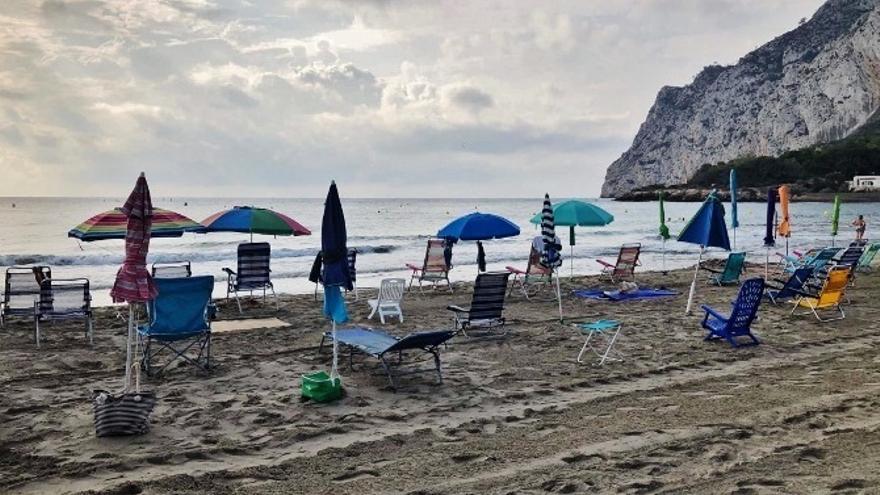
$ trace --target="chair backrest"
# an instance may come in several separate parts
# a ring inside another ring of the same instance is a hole
[[[728,330],[733,334],[748,330],[756,315],[762,299],[765,284],[763,278],[753,278],[745,281],[741,287],[737,298],[734,303],[732,312],[728,321]]]
[[[247,243],[239,244],[237,253],[238,255],[236,284],[239,287],[262,287],[270,283],[270,268],[271,248],[269,243],[264,242],[260,243]]]
[[[530,249],[528,264],[526,270],[526,277],[527,281],[535,281],[535,279],[545,279],[551,277],[554,269],[544,266],[541,262],[542,252],[538,250],[532,245]]]
[[[821,307],[837,305],[841,303],[845,294],[845,290],[848,283],[851,267],[847,266],[834,266],[828,273],[821,290],[817,298],[817,306]]]
[[[807,264],[815,269],[819,269],[823,267],[827,264],[834,258],[837,253],[841,251],[841,248],[832,247],[822,249],[817,255],[807,262]]]
[[[401,278],[390,278],[388,279],[383,279],[380,284],[378,299],[380,304],[389,302],[396,303],[402,301],[407,282]]]
[[[731,282],[738,281],[743,271],[746,253],[742,252],[734,252],[729,254],[723,271],[720,277],[720,282]]]
[[[195,276],[197,277],[155,279],[155,283],[159,292],[156,298],[148,302],[147,306],[149,318],[149,332],[156,334],[182,334],[203,331],[210,328],[207,311],[214,285],[214,276]]]
[[[858,267],[862,268],[870,266],[875,258],[877,254],[880,249],[880,243],[873,243],[867,248],[858,262]]]
[[[91,300],[89,279],[80,278],[78,279],[44,279],[40,285],[38,310],[41,316],[66,316],[85,315],[90,313],[90,304]]]
[[[350,278],[353,283],[356,282],[356,270],[357,250],[352,248],[348,250],[347,257],[348,266],[349,270]]]
[[[446,258],[444,252],[446,241],[442,239],[429,239],[427,243],[426,254],[423,266],[423,273],[431,272],[438,273],[448,272],[449,268],[446,262]]]
[[[478,274],[474,284],[474,290],[469,315],[471,321],[477,320],[500,319],[502,316],[505,297],[507,290],[507,283],[510,272],[491,272]]]
[[[801,291],[806,282],[812,277],[813,271],[813,267],[802,267],[795,270],[795,271],[786,282],[780,292],[780,296],[784,292],[790,293],[793,291]]]
[[[39,299],[42,280],[51,279],[51,269],[47,266],[15,266],[7,268],[5,275],[5,280],[3,298],[3,311],[7,314],[19,312],[33,312],[35,302]]]
[[[181,262],[157,263],[152,264],[152,274],[153,278],[178,278],[189,277],[192,275],[191,264],[189,261],[179,261]]]
[[[614,271],[615,277],[633,274],[636,266],[637,266],[641,247],[640,243],[632,243],[628,244],[623,244],[620,249]]]
[[[865,247],[860,245],[861,246],[852,246],[839,253],[833,258],[837,265],[842,266],[855,266],[859,261],[865,251]]]

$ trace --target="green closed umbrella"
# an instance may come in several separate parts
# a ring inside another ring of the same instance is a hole
[[[575,237],[574,226],[604,226],[609,224],[614,221],[614,216],[598,206],[584,201],[576,200],[567,200],[553,206],[554,221],[556,226],[569,226],[569,239],[570,249],[572,253],[570,264],[570,271],[573,276],[573,247],[575,244]],[[542,214],[537,214],[529,221],[537,225],[541,224],[542,218]]]
[[[840,211],[841,203],[839,194],[836,194],[834,199],[832,217],[832,246],[834,246],[834,242],[835,238],[838,234],[839,228],[839,223]]]

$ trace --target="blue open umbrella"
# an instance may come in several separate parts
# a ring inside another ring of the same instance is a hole
[[[509,220],[501,216],[489,213],[474,212],[457,218],[438,231],[437,236],[453,242],[460,240],[473,240],[478,241],[478,254],[477,263],[480,271],[485,271],[485,253],[479,241],[517,236],[521,233],[519,227]]]
[[[677,241],[700,245],[700,256],[697,263],[687,303],[686,314],[690,314],[696,287],[696,281],[704,249],[711,247],[717,247],[729,251],[730,245],[725,218],[725,213],[723,205],[713,190],[709,195],[693,218],[689,222],[678,236]]]
[[[325,202],[321,233],[322,257],[322,278],[324,290],[324,313],[331,321],[333,352],[333,360],[331,372],[331,379],[335,379],[338,375],[337,365],[338,361],[338,349],[336,337],[336,324],[345,322],[348,318],[342,289],[351,290],[353,287],[347,262],[347,235],[344,215],[335,181],[330,186]]]

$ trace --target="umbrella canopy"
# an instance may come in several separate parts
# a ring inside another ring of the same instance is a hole
[[[775,246],[775,206],[777,199],[777,188],[769,188],[767,198],[766,228],[764,240],[764,246],[769,248]]]
[[[664,241],[669,239],[671,237],[669,229],[666,224],[666,220],[664,200],[664,196],[662,192],[658,193],[659,199],[659,214],[660,218],[659,233],[660,236]]]
[[[783,185],[778,188],[778,193],[780,205],[780,212],[781,220],[777,228],[777,232],[779,236],[787,238],[791,236],[791,229],[789,209],[790,193],[789,186]]]
[[[724,206],[714,193],[711,193],[704,202],[696,214],[679,234],[677,241],[700,245],[705,248],[714,247],[730,250],[730,245],[725,218]]]
[[[285,215],[270,209],[247,206],[236,206],[231,209],[218,212],[213,214],[201,222],[205,232],[235,232],[255,234],[290,236],[311,235],[310,231],[299,223]]]
[[[87,242],[110,239],[125,239],[129,220],[121,208],[116,208],[95,215],[72,229],[68,233],[68,237],[75,238]],[[152,221],[150,232],[150,237],[181,237],[184,232],[193,232],[202,230],[202,225],[179,213],[159,208],[153,208]]]
[[[543,250],[540,261],[541,265],[551,269],[559,267],[562,263],[560,253],[561,247],[555,233],[555,217],[551,202],[548,194],[545,194],[545,198],[543,203],[541,228],[542,232]]]
[[[123,264],[118,271],[111,293],[114,302],[145,302],[154,298],[158,292],[149,273],[146,268],[146,259],[149,249],[153,209],[149,188],[145,178],[142,173],[124,205],[120,210],[127,218],[127,230],[125,238],[125,258]]]
[[[348,318],[342,288],[349,290],[353,288],[347,261],[347,233],[344,215],[335,180],[330,186],[325,202],[321,233],[324,297],[323,313],[331,320],[333,358],[330,376],[334,380],[338,375],[338,348],[336,336],[336,324],[345,322]]]
[[[456,219],[438,231],[437,237],[448,239],[455,241],[462,240],[482,240],[497,239],[516,236],[520,234],[520,228],[509,220],[498,215],[487,213],[474,212]]]
[[[575,245],[574,226],[604,226],[614,221],[614,216],[598,206],[584,201],[576,200],[569,200],[556,204],[553,209],[555,225],[560,226],[570,226],[569,245]],[[542,220],[542,214],[537,214],[529,221],[534,224],[540,224]]]
[[[839,194],[836,194],[834,199],[832,215],[832,229],[831,236],[838,236],[839,226],[839,222],[841,203]]]

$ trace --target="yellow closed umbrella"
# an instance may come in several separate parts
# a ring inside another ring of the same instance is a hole
[[[786,255],[788,255],[788,240],[791,235],[791,226],[789,209],[790,193],[790,189],[788,185],[783,185],[778,188],[778,193],[780,205],[780,213],[781,219],[777,227],[777,235],[786,238]]]

